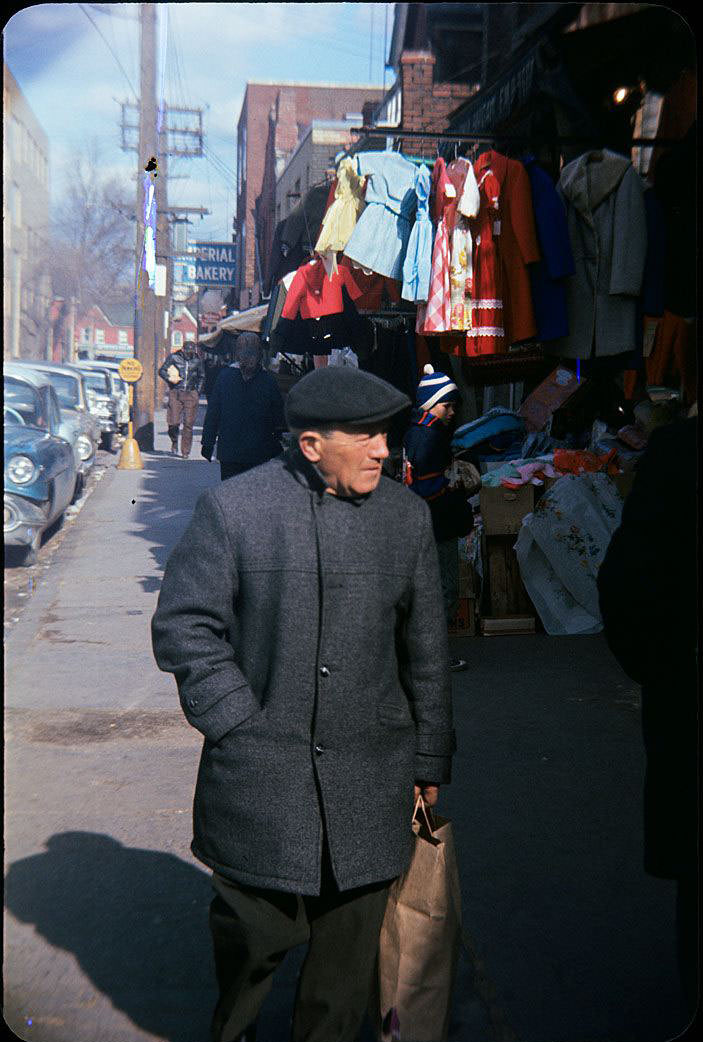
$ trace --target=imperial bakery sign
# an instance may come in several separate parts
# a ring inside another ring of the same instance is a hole
[[[209,287],[234,285],[236,268],[236,245],[230,242],[200,242],[195,244],[197,251],[195,262],[195,277],[194,281],[196,285]]]

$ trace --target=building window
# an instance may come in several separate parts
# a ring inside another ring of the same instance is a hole
[[[104,344],[105,342],[104,330],[100,328],[95,328],[95,340],[96,344]]]
[[[182,331],[178,330],[174,330],[172,333],[172,348],[179,348],[183,346],[183,335]]]
[[[90,327],[84,327],[81,332],[81,342],[84,344],[90,344]]]
[[[119,329],[118,334],[118,343],[121,345],[128,345],[128,334],[126,330]]]

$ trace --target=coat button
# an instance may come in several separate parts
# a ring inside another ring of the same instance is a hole
[[[326,666],[322,666],[319,671],[321,676],[323,677],[327,677],[331,674],[329,670]]]
[[[193,708],[198,705],[198,698],[191,698],[189,701],[189,705],[192,709]]]
[[[317,756],[322,755],[324,751],[323,747],[319,744],[318,744],[314,746],[314,751]]]

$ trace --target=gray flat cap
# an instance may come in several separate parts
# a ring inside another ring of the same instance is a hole
[[[348,426],[363,426],[383,421],[412,406],[412,402],[407,396],[379,377],[351,366],[329,366],[317,369],[307,374],[292,387],[288,394],[285,408],[288,425],[293,429],[313,428],[317,425],[328,426],[337,424]]]

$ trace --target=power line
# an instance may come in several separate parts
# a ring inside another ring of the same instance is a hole
[[[92,17],[86,9],[84,5],[79,4],[80,9],[82,10],[108,48],[115,60],[120,70],[124,76],[135,98],[138,98],[138,94],[131,82],[119,58],[106,38]]]

